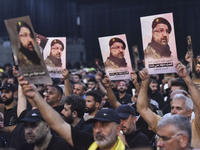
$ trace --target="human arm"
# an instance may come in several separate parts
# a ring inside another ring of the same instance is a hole
[[[119,106],[121,105],[117,100],[115,95],[112,90],[110,83],[110,82],[109,78],[106,74],[102,82],[105,87],[105,88],[107,92],[107,96],[110,102],[111,106],[115,109]]]
[[[142,81],[139,93],[137,102],[136,104],[137,110],[142,117],[147,123],[150,127],[154,128],[157,124],[155,117],[155,115],[152,110],[147,106],[149,106],[148,103],[148,95],[147,97],[148,89],[148,85],[149,79],[150,77],[146,68],[145,68],[139,72],[140,77]]]
[[[69,71],[66,69],[64,69],[62,73],[64,79],[65,89],[65,96],[68,96],[66,95],[72,94],[72,86],[69,79]]]
[[[185,60],[188,62],[189,66],[191,72],[193,72],[193,55],[191,53],[187,52],[185,56]]]
[[[19,83],[22,87],[23,94],[30,99],[35,102],[40,112],[44,119],[50,127],[51,128],[56,132],[65,140],[72,146],[73,146],[73,144],[71,132],[71,126],[63,120],[61,116],[49,105],[46,102],[41,96],[38,92],[36,88],[23,79],[23,77],[20,77],[19,79]]]
[[[97,84],[99,88],[103,95],[104,93],[106,96],[107,92],[105,88],[102,84],[101,81],[102,79],[100,75],[96,74],[95,77],[95,78],[97,82]]]
[[[131,73],[131,79],[133,84],[134,84],[136,91],[137,95],[139,92],[140,88],[139,84],[137,80],[137,75],[135,71],[134,71],[132,72]]]
[[[178,76],[182,78],[185,82],[187,86],[191,96],[191,98],[193,102],[195,107],[194,106],[195,110],[195,119],[199,119],[198,120],[197,122],[199,127],[200,127],[200,103],[199,99],[200,95],[200,90],[195,86],[188,73],[187,72],[186,67],[180,62],[179,61],[176,65],[177,72]]]

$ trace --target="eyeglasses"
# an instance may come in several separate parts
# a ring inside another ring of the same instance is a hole
[[[121,49],[125,50],[124,46],[114,46],[116,47],[111,47],[111,49]]]
[[[170,34],[170,30],[167,29],[165,30],[161,28],[162,29],[154,30],[152,31],[157,32],[162,34],[165,33]]]
[[[165,142],[172,139],[184,134],[181,133],[179,134],[174,135],[170,137],[163,136],[157,135],[155,136],[157,137],[155,137],[157,141],[161,141],[160,140],[164,142]]]

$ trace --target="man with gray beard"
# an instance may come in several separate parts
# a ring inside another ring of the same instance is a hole
[[[78,131],[69,124],[63,120],[61,116],[50,106],[47,104],[38,92],[36,88],[32,85],[31,85],[21,77],[20,76],[19,81],[19,82],[22,87],[23,93],[26,97],[34,101],[39,109],[42,116],[49,126],[55,131],[75,149],[80,150],[94,150],[98,149],[102,150],[104,149],[123,150],[125,149],[125,145],[123,143],[121,139],[118,135],[120,134],[120,128],[119,126],[120,122],[119,114],[112,109],[103,109],[99,110],[93,119],[89,120],[88,119],[88,123],[93,123],[93,136],[83,132]]]

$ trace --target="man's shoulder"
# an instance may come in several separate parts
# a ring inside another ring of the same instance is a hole
[[[144,51],[145,58],[151,57],[152,58],[161,58],[161,55],[158,53],[157,53],[155,49],[149,45],[148,45],[146,49]]]
[[[54,62],[53,64],[52,60],[47,57],[45,60],[46,65],[51,67],[55,67]]]
[[[56,135],[52,136],[52,138],[49,144],[47,149],[49,150],[53,150],[57,149],[61,150],[68,149],[66,150],[70,149],[68,150],[72,149],[69,147],[71,147],[65,140],[58,136],[54,136]]]
[[[107,59],[104,63],[105,67],[108,68],[115,68],[116,69],[120,67],[113,62],[113,61],[108,58]]]

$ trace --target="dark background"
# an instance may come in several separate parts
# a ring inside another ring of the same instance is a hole
[[[131,58],[132,56],[132,45],[138,45],[140,52],[141,59],[143,59],[143,52],[140,22],[140,17],[172,12],[174,17],[175,33],[177,47],[177,51],[179,59],[184,58],[187,49],[186,36],[191,35],[192,39],[193,49],[195,56],[199,53],[200,45],[200,0],[168,0],[164,1],[152,0],[0,0],[0,38],[9,39],[8,34],[4,22],[5,19],[7,19],[29,15],[31,19],[35,32],[45,36],[65,36],[68,38],[82,38],[85,40],[86,56],[86,62],[91,62],[95,58],[102,59],[98,41],[98,37],[122,34],[126,34]],[[80,16],[80,25],[77,25],[77,16]]]

